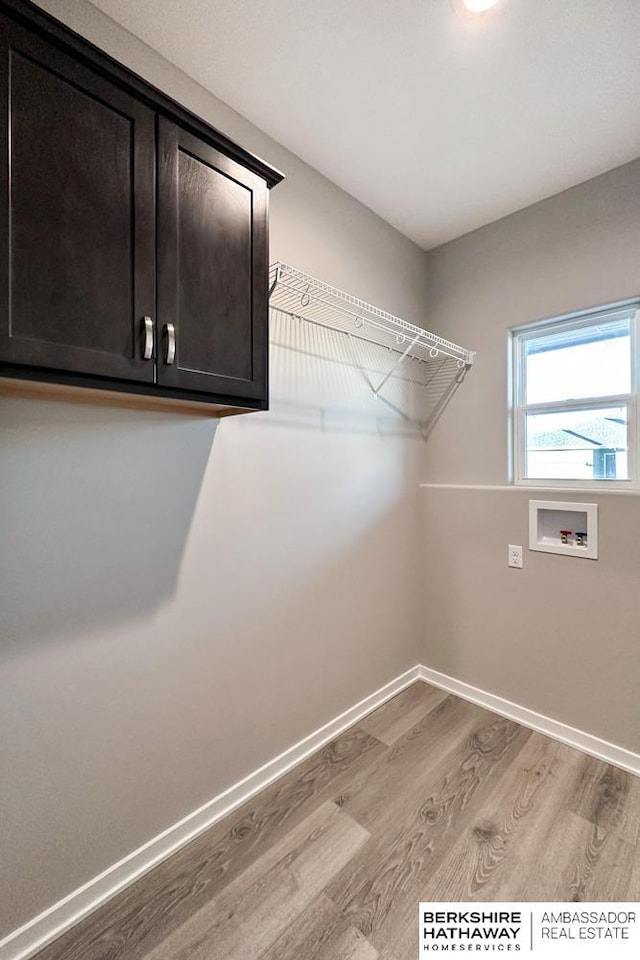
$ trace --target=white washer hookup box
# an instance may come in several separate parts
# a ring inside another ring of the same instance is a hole
[[[598,505],[594,503],[542,500],[529,500],[529,546],[530,550],[597,560],[598,556]]]

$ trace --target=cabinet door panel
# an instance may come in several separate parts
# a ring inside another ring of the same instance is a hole
[[[2,205],[9,240],[3,256],[0,329],[0,359],[9,362],[95,375],[153,382],[154,360],[142,360],[143,316],[154,314],[154,114],[115,86],[45,42],[11,25],[3,40],[3,122],[10,148],[10,178],[2,184],[10,202]]]
[[[158,382],[164,385],[249,398],[266,398],[267,306],[266,272],[267,258],[266,212],[267,193],[264,181],[169,121],[159,121],[158,219],[158,321],[162,340],[158,360]],[[176,351],[174,364],[167,364],[167,323],[175,327]]]

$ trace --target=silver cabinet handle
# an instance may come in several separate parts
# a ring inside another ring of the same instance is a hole
[[[175,362],[176,346],[176,337],[174,324],[170,323],[166,323],[164,328],[167,336],[167,352],[165,361],[167,365],[171,365]]]
[[[154,339],[153,326],[153,322],[151,316],[143,316],[143,332],[144,340],[143,353],[142,355],[144,360],[148,360],[152,358],[153,354]]]

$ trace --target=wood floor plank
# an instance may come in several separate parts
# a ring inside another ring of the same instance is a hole
[[[475,901],[500,901],[513,885],[514,875],[521,869],[516,853],[527,840],[527,834],[540,843],[536,815],[547,797],[554,793],[554,787],[563,772],[568,783],[570,771],[561,769],[568,748],[538,734],[533,733],[516,758],[474,816],[439,867],[427,876],[420,890],[424,900]]]
[[[582,901],[587,900],[612,899],[612,894],[626,894],[631,886],[633,862],[638,850],[638,778],[594,758],[575,753],[580,767],[573,788],[565,792],[565,802],[547,836],[539,857],[530,867],[529,875],[521,892],[523,899]]]
[[[425,802],[419,812],[428,825],[419,844],[414,841],[419,836],[420,824],[416,824],[411,847],[407,847],[405,855],[413,867],[405,873],[401,895],[392,897],[384,909],[382,900],[377,906],[371,926],[366,912],[371,902],[354,902],[358,912],[352,916],[350,906],[345,911],[383,955],[392,951],[399,960],[413,960],[418,952],[416,906],[423,898],[423,889],[430,875],[447,859],[461,832],[468,828],[476,811],[490,795],[505,773],[516,760],[531,736],[531,732],[507,720],[483,712],[488,719],[467,742],[466,749]],[[385,881],[382,885],[373,883],[368,897],[384,894]]]
[[[623,901],[639,899],[631,895],[633,880],[634,861],[638,858],[638,850],[614,833],[607,840],[589,875],[585,876],[581,886],[575,888],[580,890],[580,899],[586,901]]]
[[[190,916],[290,829],[326,799],[341,792],[360,772],[390,749],[358,727],[353,727],[261,792],[229,816],[215,825],[94,913],[84,922],[55,941],[38,954],[38,960],[125,960],[142,960],[153,947]]]
[[[418,802],[409,807],[401,794],[389,799],[398,805],[395,827],[383,836],[375,836],[368,844],[326,889],[326,893],[378,949],[395,950],[394,939],[399,940],[408,927],[417,933],[415,913],[419,898],[420,878],[425,870],[435,868],[455,841],[472,814],[474,802],[482,799],[527,741],[531,732],[508,720],[485,713],[486,719],[451,757],[446,772],[436,767],[434,779]],[[394,918],[387,926],[387,936],[376,936],[390,916]]]
[[[525,889],[526,899],[557,900],[576,902],[584,900],[584,891],[610,836],[606,830],[567,810],[558,820],[550,835]]]
[[[637,841],[638,827],[631,824],[625,814],[633,777],[627,773],[590,756],[585,756],[582,766],[581,775],[574,794],[568,801],[568,808],[574,813],[608,831],[613,829],[622,834],[627,841],[633,843]]]
[[[355,927],[349,923],[328,898],[321,894],[302,912],[295,925],[288,928],[259,959],[264,960],[328,960],[378,960],[379,956],[378,952]]]
[[[483,710],[458,698],[449,696],[394,744],[375,766],[367,771],[367,776],[350,781],[347,788],[336,800],[351,816],[375,835],[385,834],[397,824],[401,812],[420,802],[427,785],[433,781],[434,769],[443,764],[443,770],[449,767],[448,755],[463,744],[482,720]]]
[[[446,692],[427,684],[417,681],[388,701],[362,721],[360,725],[366,732],[390,746],[406,733],[448,696]]]
[[[637,846],[631,848],[630,851],[632,858],[632,865],[630,875],[629,885],[626,899],[635,902],[640,902],[640,851]]]
[[[578,903],[586,899],[586,889],[594,889],[593,878],[599,864],[603,862],[605,849],[614,835],[596,824],[566,809],[557,820],[541,847],[538,860],[529,866],[531,871],[522,891],[524,900],[558,900]]]
[[[496,878],[494,900],[527,900],[525,893],[527,878],[533,864],[539,863],[541,849],[545,846],[547,838],[559,819],[565,815],[567,797],[575,787],[579,774],[581,755],[573,749],[543,738],[548,744],[554,758],[540,790],[536,792],[535,803],[521,827],[511,850],[511,856],[505,859]]]
[[[369,838],[369,834],[331,801],[327,801],[258,859],[146,956],[149,960],[257,960],[317,896],[328,882]]]
[[[627,795],[626,803],[621,824],[616,828],[625,841],[632,847],[640,847],[640,776],[636,776],[629,774],[630,780],[630,786]]]

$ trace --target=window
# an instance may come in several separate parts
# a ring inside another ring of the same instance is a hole
[[[513,359],[513,475],[516,483],[550,486],[582,486],[592,488],[601,484],[626,489],[639,485],[636,464],[636,320],[638,304],[626,302],[609,308],[527,325],[512,331]]]

